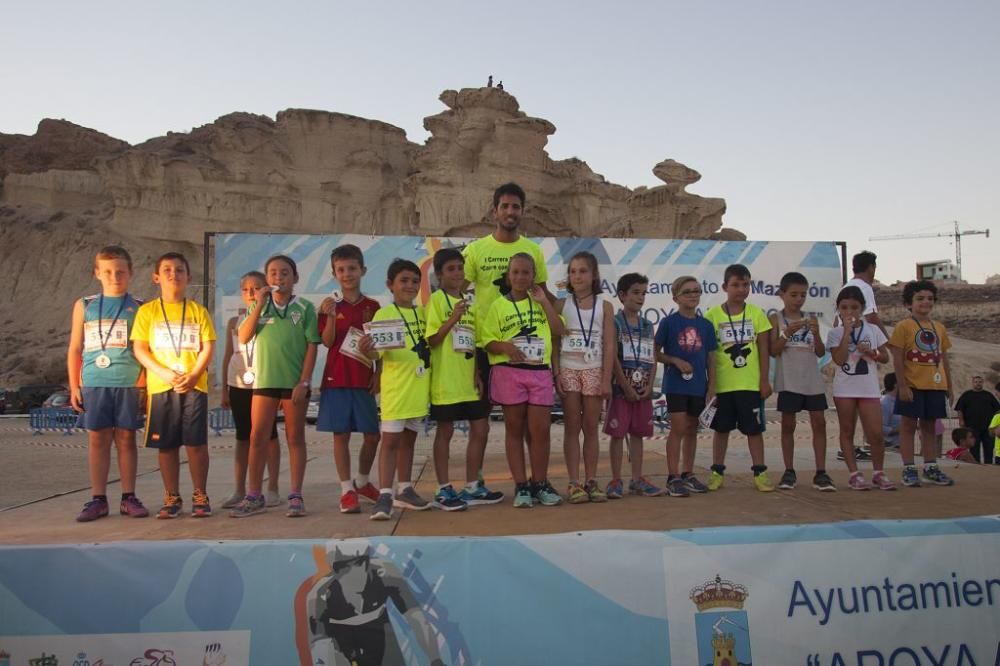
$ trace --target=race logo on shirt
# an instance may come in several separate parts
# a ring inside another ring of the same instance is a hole
[[[687,353],[694,353],[700,351],[703,347],[703,342],[696,326],[688,326],[678,333],[677,342],[680,349]]]

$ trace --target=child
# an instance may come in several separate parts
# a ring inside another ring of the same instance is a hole
[[[567,334],[561,338],[558,354],[553,356],[553,369],[557,391],[561,397],[564,414],[564,455],[569,477],[568,503],[605,502],[608,498],[596,480],[599,446],[599,422],[605,398],[610,397],[615,358],[615,315],[611,303],[603,298],[596,256],[588,252],[579,252],[569,259],[567,297],[556,302],[555,309],[566,323]],[[582,428],[585,484],[580,484],[580,434]]]
[[[480,338],[488,353],[491,365],[490,394],[492,401],[502,406],[505,424],[505,445],[508,462],[516,486],[513,504],[515,508],[530,508],[536,500],[544,506],[557,506],[563,500],[547,480],[550,449],[550,413],[554,400],[553,376],[550,369],[553,335],[565,335],[567,330],[540,286],[536,284],[535,262],[528,253],[516,253],[510,258],[502,287],[508,292],[494,301],[480,325]],[[526,439],[528,443],[532,478],[526,477],[524,447]]]
[[[379,309],[366,329],[366,333],[358,347],[371,358],[381,357],[378,373],[381,391],[382,443],[379,453],[379,477],[381,489],[370,518],[374,520],[390,520],[393,507],[420,510],[431,508],[429,503],[415,492],[411,479],[416,436],[428,412],[431,361],[430,352],[424,334],[426,323],[424,308],[415,303],[423,276],[418,266],[410,260],[396,259],[389,264],[386,284],[393,296],[393,303]],[[398,491],[394,498],[392,484],[397,471],[399,476]]]
[[[953,442],[956,446],[943,454],[945,458],[972,464],[979,464],[976,458],[970,450],[978,444],[976,434],[972,429],[960,427],[953,430],[951,435]]]
[[[879,327],[868,322],[864,319],[865,298],[861,289],[855,286],[846,286],[837,295],[837,308],[840,325],[829,331],[826,344],[835,367],[833,395],[839,421],[841,453],[850,473],[848,485],[851,490],[865,491],[873,486],[881,490],[895,490],[895,485],[884,472],[884,456],[879,379],[875,363],[887,363],[886,337]],[[873,469],[871,484],[866,481],[857,466],[854,442],[855,426],[859,416],[866,439],[870,446]]]
[[[306,464],[305,416],[319,339],[316,313],[312,302],[294,296],[293,289],[299,278],[295,261],[286,255],[274,255],[265,264],[266,286],[258,289],[238,330],[240,343],[248,344],[255,339],[254,385],[251,406],[251,445],[249,455],[247,493],[241,502],[231,510],[230,516],[236,518],[248,517],[266,511],[266,501],[261,491],[267,450],[277,412],[280,406],[285,418],[285,430],[289,456],[290,487],[287,502],[286,517],[302,517],[306,512],[302,491]]]
[[[180,446],[185,446],[193,486],[192,513],[193,517],[209,517],[212,512],[206,488],[209,465],[209,453],[207,445],[207,368],[213,355],[216,336],[211,316],[205,307],[187,298],[185,292],[190,280],[190,269],[187,259],[181,253],[169,252],[157,259],[152,281],[160,287],[160,297],[141,306],[136,314],[131,337],[136,357],[147,371],[148,396],[145,447],[158,449],[158,460],[165,491],[164,502],[157,515],[161,520],[181,517],[182,501],[179,491]]]
[[[132,272],[132,260],[125,248],[108,245],[96,254],[94,275],[101,285],[101,294],[79,299],[74,305],[67,360],[71,404],[76,411],[82,412],[81,424],[88,432],[89,453],[88,457],[92,496],[75,519],[79,522],[89,522],[108,515],[109,507],[106,492],[112,441],[116,446],[122,491],[119,514],[138,518],[148,516],[148,511],[135,494],[137,455],[135,433],[141,426],[139,416],[139,384],[142,367],[133,354],[129,339],[129,333],[141,303],[128,293]]]
[[[705,493],[709,488],[694,476],[693,469],[700,415],[715,394],[716,366],[712,353],[718,346],[713,324],[698,313],[702,289],[698,279],[689,275],[676,278],[671,285],[672,298],[679,308],[660,322],[655,339],[656,346],[665,368],[662,387],[670,417],[670,431],[666,446],[668,472],[667,491],[671,497],[685,497],[692,493]]]
[[[332,432],[334,458],[341,486],[340,509],[341,513],[360,513],[360,499],[372,503],[377,501],[379,493],[369,479],[379,443],[379,427],[376,400],[377,387],[372,361],[357,349],[365,325],[380,307],[378,302],[364,295],[361,290],[362,277],[367,273],[362,252],[356,245],[346,244],[333,249],[330,258],[333,276],[341,290],[321,301],[319,327],[323,343],[328,349],[321,388],[320,404],[316,428],[318,432]],[[352,432],[362,433],[362,442],[358,463],[358,476],[351,481],[351,457],[349,445]]]
[[[431,350],[431,358],[430,415],[437,423],[434,445],[434,462],[439,488],[434,499],[436,507],[449,511],[461,510],[470,505],[500,503],[504,497],[502,493],[488,490],[478,478],[483,465],[489,428],[487,419],[491,410],[476,364],[476,319],[474,310],[461,294],[464,281],[464,257],[457,248],[442,248],[435,253],[433,260],[434,269],[440,288],[431,295],[427,307],[426,338]],[[459,494],[455,491],[449,480],[449,451],[455,421],[467,420],[469,424],[468,447],[466,457],[466,485]]]
[[[724,483],[725,457],[730,432],[736,427],[747,437],[751,456],[755,487],[762,492],[770,492],[774,489],[765,471],[763,442],[763,402],[772,392],[769,382],[769,332],[771,325],[762,309],[746,302],[750,289],[750,271],[739,263],[725,268],[723,287],[727,297],[725,303],[709,309],[705,316],[712,324],[717,336],[718,349],[714,353],[717,379],[716,412],[711,425],[714,431],[712,472],[708,486],[711,491],[721,489]]]
[[[903,303],[911,311],[911,317],[900,321],[896,326],[889,341],[894,367],[899,383],[895,412],[902,417],[900,432],[900,450],[904,466],[902,481],[905,486],[916,487],[921,485],[914,462],[914,435],[919,421],[924,469],[923,478],[931,484],[949,486],[955,483],[936,464],[937,453],[939,449],[935,433],[935,421],[946,417],[947,404],[951,402],[950,368],[946,353],[952,344],[943,324],[930,318],[937,296],[937,289],[933,282],[923,280],[908,282],[903,289]]]
[[[816,469],[813,479],[813,488],[827,492],[837,491],[825,469],[826,453],[826,430],[825,411],[827,407],[825,383],[819,371],[817,360],[825,355],[826,349],[820,336],[817,318],[805,316],[802,311],[809,285],[805,276],[797,272],[790,272],[781,277],[779,295],[784,305],[783,309],[768,316],[771,323],[770,354],[776,359],[775,378],[775,389],[778,393],[777,408],[781,415],[781,443],[785,470],[778,485],[779,489],[794,489],[797,481],[793,460],[796,420],[798,412],[807,411],[812,433],[812,442]]]
[[[236,429],[236,448],[234,461],[235,489],[232,495],[222,504],[222,508],[232,509],[245,497],[251,430],[251,405],[255,375],[254,368],[256,340],[252,339],[246,344],[240,344],[238,336],[240,317],[234,316],[227,323],[223,366],[226,370],[226,385],[222,393],[222,407],[231,409]],[[271,437],[267,451],[268,489],[266,495],[266,506],[276,506],[282,504],[278,489],[278,475],[280,468],[280,444],[278,440],[277,421],[272,424]],[[265,275],[257,270],[245,274],[240,280],[241,298],[248,309],[255,301],[257,291],[266,285]],[[245,316],[245,308],[240,314]]]
[[[610,436],[610,459],[613,477],[607,488],[607,498],[621,499],[624,491],[621,475],[623,444],[627,436],[632,470],[629,490],[634,494],[652,497],[662,495],[663,490],[653,485],[642,475],[643,455],[643,437],[651,437],[653,433],[652,386],[655,373],[652,324],[641,315],[649,279],[637,273],[629,273],[621,277],[617,284],[617,294],[622,304],[622,311],[614,316],[616,349],[614,360],[614,374],[613,395],[608,411],[604,432]]]

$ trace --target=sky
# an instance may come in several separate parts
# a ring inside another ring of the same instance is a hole
[[[999,231],[1000,196],[993,180],[1000,171],[1000,2],[992,1],[684,2],[477,2],[469,1],[229,3],[46,2],[6,2],[0,33],[0,132],[32,134],[42,117],[63,118],[134,143],[172,131],[187,131],[236,110],[269,115],[290,107],[326,109],[385,121],[403,128],[412,142],[427,139],[421,120],[445,109],[436,97],[445,89],[482,86],[490,73],[517,97],[523,112],[552,121],[558,129],[547,148],[554,160],[577,156],[610,181],[631,187],[660,185],[650,169],[670,157],[698,170],[704,177],[688,191],[728,201],[724,223],[757,240],[844,240],[850,253],[870,248],[879,255],[879,280],[913,279],[914,262],[955,257],[951,239],[868,241],[873,235],[950,233],[953,219],[964,229]],[[997,272],[996,239],[974,234],[963,239],[965,278],[976,283]]]

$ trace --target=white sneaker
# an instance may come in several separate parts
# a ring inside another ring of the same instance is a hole
[[[266,506],[270,507],[274,507],[283,504],[284,500],[278,492],[269,490],[265,494],[265,500]]]
[[[241,502],[245,495],[235,492],[233,492],[223,503],[221,506],[225,509],[230,509],[234,508]]]

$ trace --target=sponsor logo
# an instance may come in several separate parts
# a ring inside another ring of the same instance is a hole
[[[752,664],[750,646],[748,615],[743,606],[750,593],[745,586],[726,580],[717,575],[715,579],[692,589],[689,596],[699,611],[695,616],[695,624],[699,666],[748,666]]]
[[[55,655],[46,655],[43,650],[42,656],[28,660],[28,666],[58,666],[59,662]]]
[[[10,662],[11,654],[5,650],[0,649],[0,666],[10,666]]]
[[[174,653],[172,650],[150,649],[146,649],[141,657],[137,657],[131,660],[129,666],[176,666],[176,662],[174,659]]]

